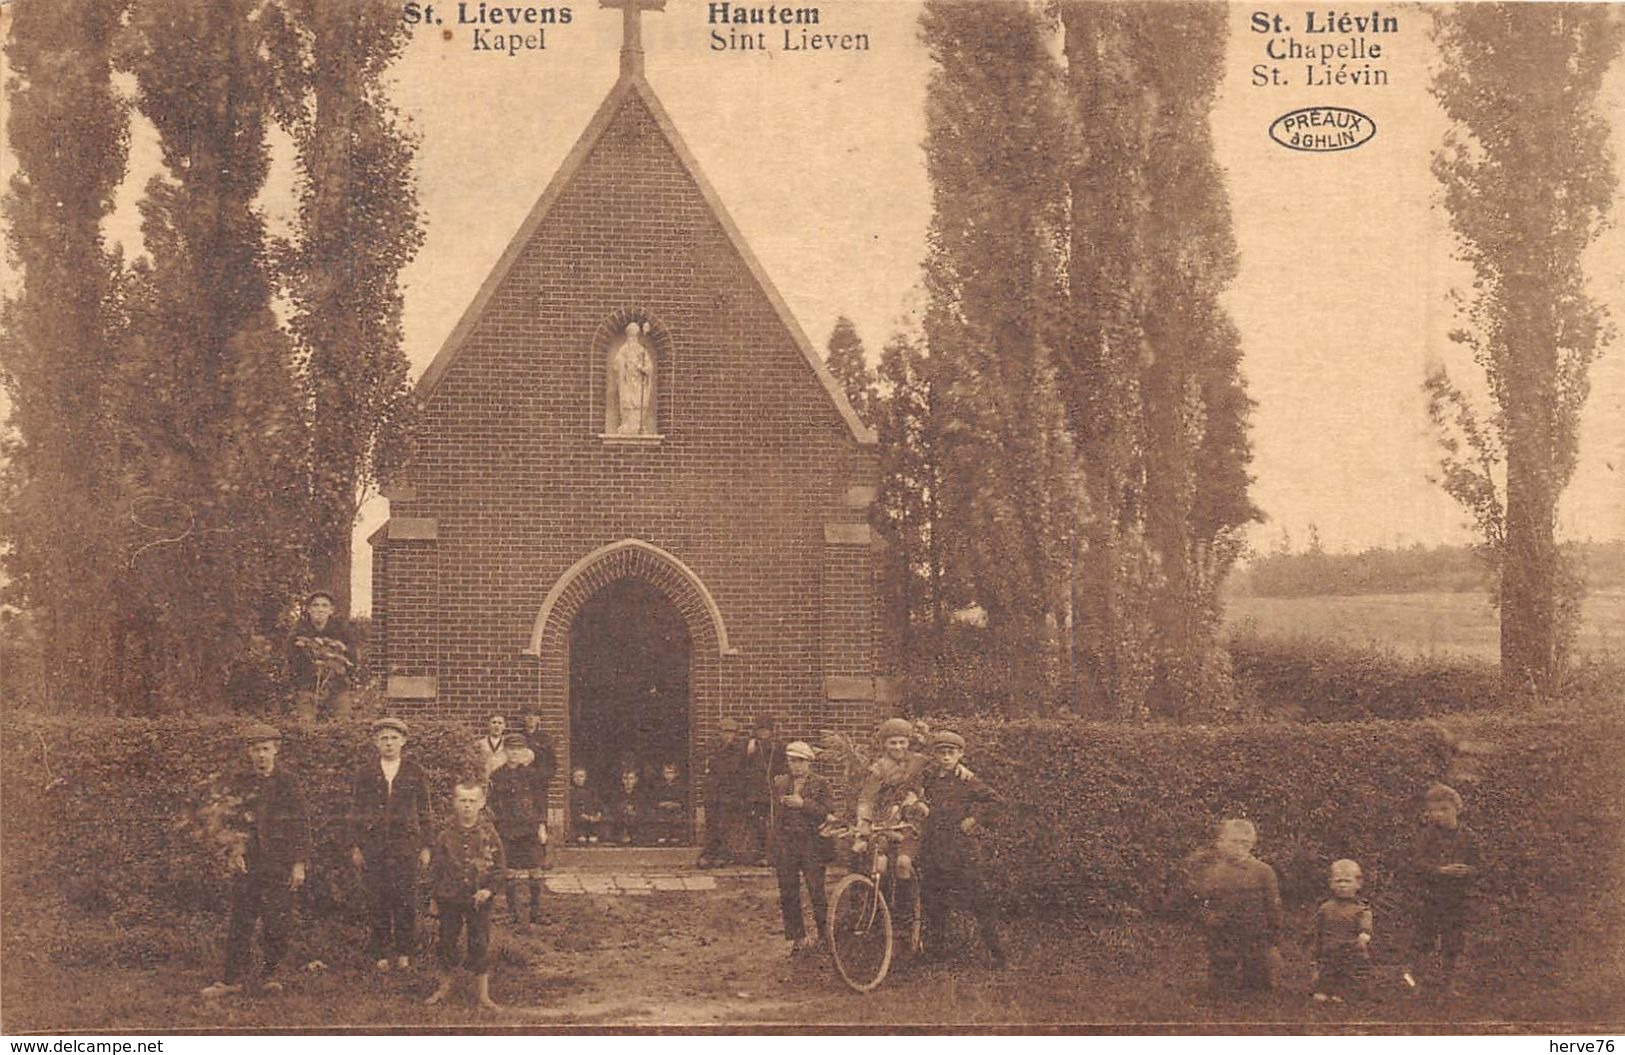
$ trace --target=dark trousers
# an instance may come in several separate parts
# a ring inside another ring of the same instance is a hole
[[[370,955],[376,957],[411,955],[416,949],[416,917],[418,894],[418,858],[415,849],[404,852],[377,851],[366,854],[364,878],[370,912],[371,932],[369,945]]]
[[[974,916],[982,942],[995,959],[1002,959],[1004,954],[998,931],[998,915],[995,902],[978,869],[934,867],[927,864],[920,869],[921,879],[922,942],[932,953],[941,953],[949,914],[956,907],[968,908]]]
[[[545,849],[536,836],[534,828],[502,836],[507,870],[505,894],[509,911],[516,919],[521,916],[518,895],[518,885],[515,873],[520,871],[532,871],[527,878],[527,885],[529,890],[532,922],[541,921],[541,882],[534,875],[533,870],[539,866]]]
[[[1466,901],[1464,897],[1424,896],[1419,909],[1414,929],[1411,956],[1413,966],[1420,966],[1431,961],[1435,948],[1439,951],[1442,969],[1447,973],[1451,971],[1464,946],[1466,915]]]
[[[807,937],[803,913],[800,888],[804,877],[811,904],[818,940],[822,940],[827,928],[826,864],[821,852],[815,848],[800,848],[783,844],[774,858],[785,937],[794,942]]]
[[[280,869],[272,872],[251,873],[234,876],[231,889],[231,903],[226,946],[225,981],[231,984],[240,984],[249,972],[250,948],[256,922],[261,924],[262,977],[272,975],[287,950],[293,893],[288,886],[288,876]]]
[[[1315,984],[1315,991],[1347,998],[1357,998],[1363,994],[1369,973],[1369,961],[1365,950],[1356,945],[1344,945],[1325,950],[1319,965],[1319,975]]]
[[[492,898],[477,906],[469,897],[451,899],[437,898],[440,917],[437,951],[441,965],[448,970],[462,966],[476,974],[485,974],[489,969],[489,949],[492,920]],[[461,953],[460,939],[465,929],[467,933],[466,957]]]
[[[705,819],[705,838],[700,857],[704,859],[722,862],[731,861],[742,852],[740,844],[742,840],[740,809],[734,804],[718,801],[707,804]]]
[[[689,832],[689,826],[686,810],[663,810],[658,808],[649,812],[645,830],[647,839],[651,841],[662,839],[679,842],[686,842]]]
[[[1220,927],[1210,927],[1207,932],[1209,971],[1210,982],[1218,989],[1267,990],[1273,988],[1275,979],[1271,944],[1254,932],[1240,932]]]

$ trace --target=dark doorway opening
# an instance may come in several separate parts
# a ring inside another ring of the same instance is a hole
[[[640,580],[628,578],[603,588],[583,606],[572,624],[570,636],[570,751],[572,768],[586,767],[590,786],[608,807],[622,795],[621,773],[630,768],[639,773],[639,801],[646,812],[653,810],[665,764],[674,763],[686,790],[689,775],[690,719],[690,635],[680,611],[662,592]],[[651,828],[634,835],[641,843]],[[683,818],[690,816],[690,806],[685,800]]]

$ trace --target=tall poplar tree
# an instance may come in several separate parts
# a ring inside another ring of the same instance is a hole
[[[300,385],[309,417],[310,569],[312,584],[332,591],[342,612],[349,610],[353,524],[362,502],[404,458],[408,446],[412,404],[408,364],[402,348],[400,274],[421,246],[423,234],[412,164],[415,143],[386,93],[386,75],[408,39],[399,4],[381,0],[283,0],[287,17],[272,39],[281,78],[281,113],[298,150],[300,208],[295,236],[278,263],[293,305],[290,326],[301,359]]]
[[[9,399],[11,436],[0,459],[0,517],[6,541],[7,596],[36,617],[53,704],[107,704],[116,690],[116,586],[120,571],[116,447],[112,422],[117,411],[109,382],[122,326],[119,261],[105,246],[100,229],[126,170],[128,111],[112,84],[112,43],[127,5],[116,0],[18,0],[7,9],[11,24],[6,50],[13,74],[5,87],[9,142],[17,165],[2,207],[8,223],[8,247],[20,281],[0,318],[0,375]]]
[[[1470,349],[1486,380],[1495,411],[1481,422],[1442,373],[1430,378],[1431,411],[1446,443],[1444,484],[1484,527],[1499,570],[1501,676],[1508,694],[1549,696],[1559,675],[1567,571],[1556,540],[1556,507],[1576,465],[1579,415],[1589,392],[1588,368],[1613,336],[1601,308],[1586,292],[1582,255],[1602,230],[1618,188],[1600,96],[1604,75],[1619,53],[1624,26],[1608,5],[1483,3],[1450,6],[1434,16],[1441,62],[1431,88],[1452,125],[1433,163],[1462,259],[1473,268],[1475,279],[1452,338]],[[1495,463],[1505,454],[1504,502],[1496,498]]]
[[[1070,276],[1073,330],[1060,366],[1084,491],[1074,625],[1087,706],[1095,713],[1119,716],[1180,716],[1228,696],[1228,674],[1217,639],[1221,621],[1218,588],[1240,551],[1240,528],[1259,515],[1248,498],[1250,448],[1245,426],[1251,406],[1239,372],[1239,336],[1219,301],[1237,269],[1227,193],[1214,154],[1208,118],[1222,73],[1227,12],[1212,4],[1177,2],[1063,3],[1069,89],[1081,126],[1082,145],[1071,177]]]
[[[1007,710],[1047,709],[1055,699],[1059,673],[1055,644],[1065,620],[1072,517],[1071,456],[1053,362],[1053,345],[1063,332],[1065,177],[1073,139],[1058,67],[1045,46],[1051,29],[1038,7],[1004,0],[927,3],[922,19],[923,35],[934,64],[928,87],[926,152],[934,209],[928,237],[926,334],[943,413],[941,522],[953,530],[943,541],[944,560],[969,584],[987,619],[991,654],[1008,692]]]
[[[155,694],[201,706],[220,702],[224,679],[253,651],[253,636],[271,632],[299,584],[303,569],[305,437],[289,342],[273,317],[264,220],[253,204],[269,170],[266,123],[274,102],[274,73],[267,42],[268,8],[257,0],[139,0],[133,11],[123,60],[137,81],[139,109],[157,129],[165,173],[150,179],[140,206],[149,261],[132,300],[133,339],[123,358],[123,479],[132,513],[129,566],[138,597],[127,613],[149,645],[142,656]]]

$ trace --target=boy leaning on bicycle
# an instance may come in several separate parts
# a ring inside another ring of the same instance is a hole
[[[996,967],[1004,966],[1004,954],[997,937],[996,917],[973,851],[965,839],[977,822],[977,811],[1003,800],[960,763],[965,741],[956,733],[938,733],[933,739],[934,760],[909,749],[914,727],[902,718],[891,718],[877,729],[883,753],[870,767],[858,794],[857,832],[852,851],[862,855],[875,820],[910,822],[891,848],[900,890],[893,900],[894,924],[900,933],[910,932],[915,899],[902,893],[902,884],[916,882],[914,863],[922,858],[937,861],[940,874],[935,880],[928,873],[919,891],[928,942],[940,944],[949,909],[958,901],[969,901]],[[946,812],[942,823],[933,824],[931,814],[939,802]]]

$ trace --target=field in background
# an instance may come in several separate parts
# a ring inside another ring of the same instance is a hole
[[[1297,597],[1231,596],[1226,603],[1226,622],[1233,630],[1249,629],[1260,636],[1330,638],[1349,645],[1391,648],[1402,653],[1420,655],[1450,653],[1494,660],[1498,657],[1499,618],[1482,593],[1419,593]],[[1612,589],[1587,596],[1577,650],[1582,654],[1625,653],[1625,590]]]

